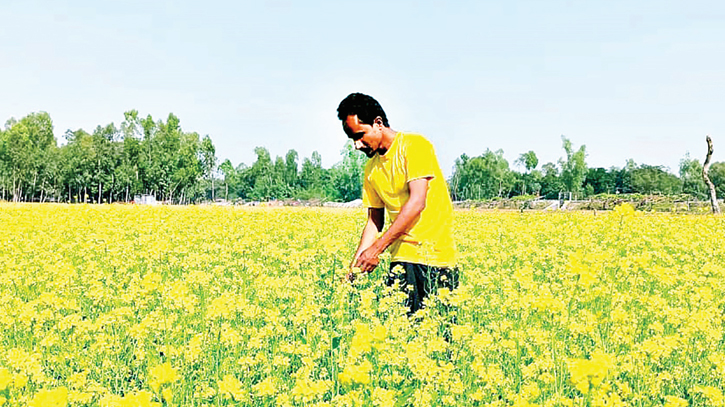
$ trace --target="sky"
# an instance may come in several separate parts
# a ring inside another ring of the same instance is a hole
[[[585,144],[589,167],[623,167],[630,158],[638,164],[661,165],[677,174],[680,160],[688,153],[703,162],[706,151],[705,135],[711,135],[715,144],[714,161],[725,161],[725,1],[557,1],[300,1],[282,0],[238,1],[138,1],[2,0],[0,10],[0,120],[20,118],[32,112],[48,111],[60,144],[67,129],[92,131],[96,126],[123,122],[123,113],[134,108],[142,115],[165,120],[170,112],[180,118],[183,130],[211,136],[220,161],[253,164],[255,146],[265,146],[274,158],[294,149],[304,158],[318,150],[326,168],[337,162],[346,139],[336,115],[337,104],[349,93],[360,92],[374,96],[382,105],[394,130],[422,133],[433,142],[444,174],[450,177],[456,157],[500,150],[511,164],[524,152],[534,150],[542,165],[563,157],[562,135],[570,139],[575,148]]]

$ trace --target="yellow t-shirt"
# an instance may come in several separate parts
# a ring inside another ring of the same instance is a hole
[[[399,132],[385,155],[376,154],[365,165],[363,192],[363,206],[369,208],[385,208],[390,223],[394,222],[402,207],[409,200],[409,191],[408,182],[422,178],[430,178],[426,199],[426,206],[419,217],[408,231],[391,245],[392,261],[416,263],[439,267],[454,267],[456,262],[456,252],[452,236],[453,220],[453,210],[447,186],[431,143],[421,135],[417,134]]]

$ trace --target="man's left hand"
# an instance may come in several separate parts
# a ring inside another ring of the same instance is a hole
[[[381,252],[377,249],[377,245],[374,244],[361,253],[356,262],[355,267],[359,267],[361,271],[367,273],[371,272],[378,266],[379,262],[379,256]]]

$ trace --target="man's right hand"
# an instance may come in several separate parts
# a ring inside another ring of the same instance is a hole
[[[358,275],[363,273],[371,271],[377,266],[379,253],[376,254],[373,259],[368,259],[374,253],[371,249],[376,240],[378,235],[382,230],[384,219],[384,208],[368,208],[368,219],[364,228],[362,234],[356,253],[349,267],[350,271],[347,275],[345,279],[351,282],[355,280]]]
[[[381,252],[375,243],[361,253],[359,257],[356,260],[355,267],[359,267],[362,272],[371,272],[378,266],[379,262],[379,256]]]

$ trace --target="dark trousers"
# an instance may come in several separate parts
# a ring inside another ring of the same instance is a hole
[[[435,293],[438,288],[447,288],[452,290],[458,287],[459,281],[459,272],[458,268],[453,268],[435,267],[421,264],[402,262],[391,262],[386,284],[391,287],[397,282],[401,290],[409,295],[405,303],[410,309],[410,315],[423,307],[423,300],[431,293]]]

